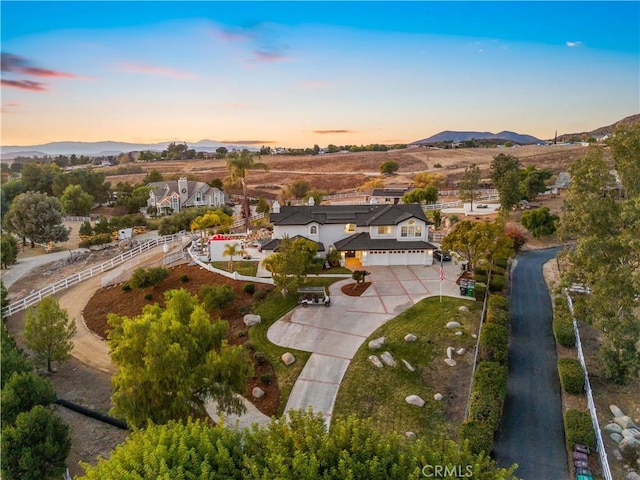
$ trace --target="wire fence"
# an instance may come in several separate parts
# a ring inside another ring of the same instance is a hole
[[[585,388],[588,407],[591,417],[592,423],[596,438],[596,446],[602,470],[603,480],[613,480],[608,461],[607,455],[598,421],[596,406],[593,397],[593,393],[590,385],[589,376],[584,356],[577,322],[574,315],[573,301],[571,297],[567,292],[567,301],[571,312],[576,342],[576,346],[578,354],[578,358],[583,369],[585,384]]]

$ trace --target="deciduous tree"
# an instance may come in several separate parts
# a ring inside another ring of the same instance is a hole
[[[512,208],[522,199],[522,195],[520,191],[520,161],[514,156],[501,153],[493,158],[491,165],[491,179],[494,186],[499,192],[501,208],[504,212],[508,211]]]
[[[34,352],[37,363],[45,363],[49,372],[53,371],[51,365],[53,361],[61,362],[68,359],[73,348],[72,338],[76,332],[75,320],[69,318],[66,310],[62,309],[55,297],[46,297],[34,306],[27,309],[24,333],[24,340],[27,347]]]
[[[89,215],[93,207],[94,201],[93,196],[84,191],[80,185],[68,185],[60,198],[61,205],[64,212],[69,215],[84,216]]]
[[[619,126],[614,132],[607,142],[611,149],[615,167],[623,185],[625,193],[629,197],[636,197],[640,196],[640,155],[640,121],[631,126]]]
[[[438,198],[438,188],[432,185],[423,188],[419,188],[415,189],[410,192],[404,194],[402,198],[402,202],[406,204],[413,203],[422,203],[431,204],[437,202]]]
[[[391,175],[395,174],[398,170],[400,165],[396,162],[392,161],[388,160],[390,161],[386,161],[381,164],[379,169],[381,174],[386,175]]]
[[[165,423],[173,419],[185,420],[191,416],[202,418],[206,416],[205,404],[209,399],[217,400],[220,411],[239,413],[244,411],[244,405],[237,395],[245,392],[247,381],[254,373],[246,350],[241,346],[229,346],[225,340],[229,325],[223,321],[213,322],[196,297],[182,289],[165,292],[166,307],[147,305],[139,316],[129,318],[110,314],[108,320],[112,329],[109,333],[108,340],[112,359],[119,368],[118,373],[113,377],[112,414],[124,418],[131,426],[144,427],[148,422]]]
[[[536,239],[537,238],[553,234],[556,230],[559,220],[559,216],[550,213],[549,207],[542,207],[532,210],[526,211],[522,214],[521,221],[522,225],[530,231]]]
[[[521,171],[521,180],[520,184],[521,192],[524,198],[529,201],[533,201],[541,194],[547,191],[548,189],[546,182],[548,180],[553,176],[553,172],[547,168],[538,168],[532,165],[528,165],[525,169]]]
[[[481,174],[479,169],[475,163],[470,166],[466,167],[463,175],[458,187],[460,197],[464,202],[469,201],[471,206],[469,210],[473,211],[473,203],[479,196]]]
[[[459,255],[468,261],[470,267],[473,271],[481,261],[485,261],[490,263],[499,258],[507,258],[513,255],[513,239],[507,236],[504,232],[504,228],[502,224],[497,222],[474,222],[466,220],[456,224],[452,231],[442,240],[442,249],[454,251]]]
[[[303,238],[291,239],[285,236],[280,242],[277,252],[271,255],[264,260],[264,265],[267,270],[271,272],[275,284],[283,296],[296,289],[301,278],[305,276],[310,269],[317,252],[318,244]]]
[[[5,269],[17,262],[18,249],[18,245],[16,239],[11,235],[3,232],[1,233],[0,248],[1,264],[3,269]]]

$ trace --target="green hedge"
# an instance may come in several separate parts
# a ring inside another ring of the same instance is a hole
[[[508,300],[502,294],[490,294],[487,305],[486,322],[500,325],[507,326],[509,322],[509,318],[508,307],[509,309]]]
[[[583,370],[580,363],[577,359],[569,358],[560,358],[558,361],[558,372],[561,384],[564,391],[570,394],[584,394],[585,382]]]
[[[498,429],[507,389],[507,380],[508,376],[507,367],[490,361],[480,363],[474,377],[474,383],[469,405],[469,420],[485,423],[492,428],[491,439],[494,431]]]
[[[494,264],[492,267],[492,274],[505,275],[506,269],[507,268],[497,265]]]
[[[461,440],[466,440],[472,453],[478,455],[483,452],[487,455],[492,451],[494,430],[492,426],[484,422],[471,420],[464,422],[459,429],[459,436]]]
[[[480,350],[480,359],[486,361],[495,361],[502,364],[506,363],[508,352],[508,329],[504,326],[493,323],[486,323],[483,327],[479,342]]]
[[[474,288],[474,296],[476,300],[483,300],[486,292],[486,283],[476,282]]]
[[[474,276],[474,280],[477,282],[486,283],[487,281],[487,276],[483,274],[478,274],[480,273],[475,272]]]
[[[170,272],[166,267],[150,267],[148,268],[140,267],[135,269],[129,282],[133,288],[157,287],[163,280],[169,276]]]
[[[570,311],[566,301],[563,297],[556,297],[554,300],[554,317],[552,326],[556,342],[564,347],[571,348],[575,346],[575,335]]]
[[[506,283],[506,278],[502,275],[496,274],[492,274],[491,279],[489,283],[489,289],[492,293],[505,291]]]
[[[504,295],[498,294],[490,294],[488,301],[488,307],[493,309],[497,309],[508,310],[509,308],[509,304],[508,300]]]
[[[488,308],[485,321],[488,323],[500,325],[506,327],[509,323],[509,313],[506,311],[498,309],[493,310],[489,309]]]
[[[573,409],[566,411],[564,417],[565,437],[569,448],[572,449],[575,444],[580,444],[595,448],[596,444],[594,431],[589,413]]]
[[[491,361],[485,361],[479,363],[474,376],[474,390],[479,389],[486,393],[502,399],[506,396],[507,389],[508,371],[507,366]]]
[[[494,265],[506,269],[508,265],[508,259],[506,258],[499,258],[494,261]]]
[[[83,240],[79,243],[79,248],[87,248],[91,246],[101,245],[113,242],[111,234],[99,234],[91,237],[87,239]]]

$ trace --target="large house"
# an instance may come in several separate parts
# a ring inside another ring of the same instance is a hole
[[[150,189],[150,195],[147,203],[148,207],[156,207],[159,214],[181,211],[183,208],[205,206],[215,207],[224,205],[226,201],[226,195],[218,188],[209,186],[207,183],[198,181],[190,181],[185,178],[180,178],[179,180],[152,182],[147,185]]]
[[[343,258],[357,258],[363,266],[384,265],[431,265],[433,261],[433,251],[436,247],[427,242],[430,223],[419,204],[320,205],[298,206],[280,206],[276,201],[269,219],[274,225],[272,240],[262,245],[262,250],[268,252],[276,251],[281,240],[285,235],[290,238],[301,237],[317,242],[321,256],[332,249],[336,249],[342,253]]]

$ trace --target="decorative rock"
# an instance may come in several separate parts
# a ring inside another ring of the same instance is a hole
[[[382,360],[386,365],[391,367],[395,367],[397,364],[391,353],[387,351],[385,351],[380,356]]]
[[[371,341],[370,341],[368,345],[370,349],[374,349],[375,350],[379,349],[384,345],[386,341],[386,337],[380,337]]]
[[[410,431],[406,431],[408,432],[405,432],[405,436],[408,438],[413,440],[417,438],[417,436],[414,432]]]
[[[454,350],[454,348],[450,346],[448,347],[447,348],[447,357],[448,359],[452,359],[452,354]]]
[[[469,311],[468,307],[464,306],[461,306],[457,309],[462,312],[468,313]]]
[[[622,441],[623,440],[623,436],[621,434],[617,433],[613,432],[615,433],[610,433],[610,438],[616,443],[618,443]]]
[[[639,438],[640,436],[640,430],[639,432],[636,428],[632,428],[630,429],[626,429],[622,430],[621,435],[625,438]]]
[[[461,326],[461,324],[459,322],[455,321],[451,321],[446,324],[446,328],[449,329],[460,328]]]
[[[289,352],[285,352],[281,357],[281,359],[286,366],[288,366],[294,363],[295,361],[295,357]]]
[[[614,418],[614,422],[624,429],[627,429],[635,427],[635,425],[631,418],[628,416],[619,416],[621,417],[616,417]]]
[[[633,438],[624,438],[620,442],[618,446],[623,458],[630,458],[637,457],[640,453],[640,440]]]
[[[618,450],[617,448],[613,450],[613,454],[614,458],[618,461],[622,461],[623,460],[622,453],[621,455],[619,448]]]
[[[258,399],[262,398],[265,394],[265,392],[259,387],[254,387],[252,391],[252,396],[256,399]]]
[[[447,358],[447,359],[444,360],[446,364],[452,367],[456,365],[458,363],[455,360]]]
[[[471,336],[473,339],[477,339],[477,335],[476,334],[472,334]]]
[[[415,368],[407,361],[403,359],[402,360],[402,361],[406,368],[411,372],[415,372]]]
[[[252,314],[245,314],[243,318],[243,322],[244,322],[246,326],[252,326],[261,323],[261,317],[260,315]]]
[[[461,331],[457,331],[456,330],[455,335],[459,336],[463,335],[463,332]]]
[[[417,336],[413,334],[409,333],[404,338],[405,341],[409,342],[413,342],[417,340]]]
[[[422,398],[416,395],[410,395],[405,398],[405,401],[409,404],[420,407],[424,406],[425,402]]]
[[[611,423],[606,425],[603,429],[605,432],[621,434],[623,429],[617,424],[615,423]]]
[[[609,405],[609,408],[614,417],[622,417],[625,415],[624,414],[620,408],[615,405]]]
[[[375,366],[379,368],[383,368],[384,365],[376,355],[370,355],[368,358],[369,361]]]
[[[626,480],[640,480],[640,474],[633,470],[632,470],[628,472],[626,476]]]
[[[434,395],[434,399],[437,401],[441,401],[444,398],[442,394],[441,393],[437,393]]]
[[[456,353],[459,355],[465,355],[463,354],[467,351],[466,350],[465,348],[461,348],[456,351]]]

